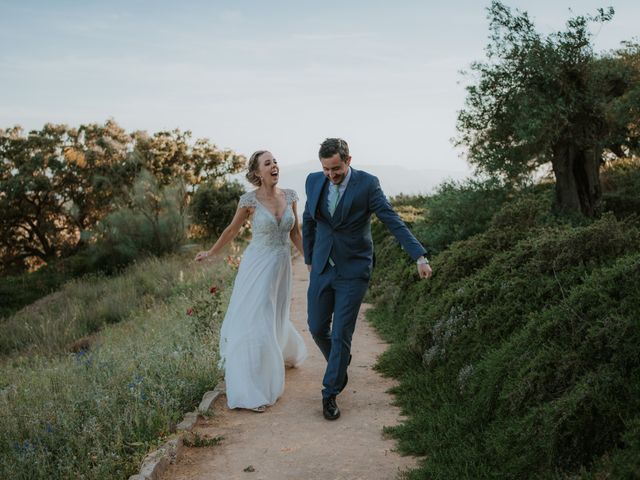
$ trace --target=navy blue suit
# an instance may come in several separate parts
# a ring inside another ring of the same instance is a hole
[[[308,321],[310,332],[328,362],[323,382],[323,398],[338,394],[343,384],[349,359],[352,337],[358,312],[371,275],[373,259],[373,246],[371,234],[371,216],[374,212],[414,260],[427,253],[425,248],[419,243],[393,209],[383,193],[378,180],[375,176],[352,168],[349,182],[337,206],[333,216],[328,212],[327,199],[329,181],[321,171],[308,175],[305,186],[307,199],[303,216],[303,240],[305,263],[312,266],[308,295]],[[330,258],[335,265],[331,267]]]

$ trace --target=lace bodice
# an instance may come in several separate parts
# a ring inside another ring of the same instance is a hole
[[[286,201],[286,206],[283,215],[279,222],[271,211],[266,208],[256,197],[255,190],[243,194],[240,198],[239,207],[249,207],[255,209],[253,214],[252,223],[252,239],[250,245],[254,248],[263,247],[289,247],[289,234],[295,223],[295,219],[291,205],[299,199],[295,190],[283,189]]]

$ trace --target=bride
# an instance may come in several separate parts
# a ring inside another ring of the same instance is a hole
[[[237,234],[247,219],[252,218],[252,239],[245,251],[238,270],[228,308],[220,331],[220,364],[224,368],[228,408],[244,408],[262,412],[282,395],[284,389],[285,365],[298,366],[306,357],[307,353],[303,340],[290,322],[291,278],[291,252],[289,239],[301,254],[304,254],[296,206],[298,198],[294,190],[278,188],[279,168],[276,160],[270,152],[261,150],[253,153],[249,161],[247,179],[259,188],[241,195],[235,216],[211,249],[197,253],[195,260],[199,262],[220,252]]]

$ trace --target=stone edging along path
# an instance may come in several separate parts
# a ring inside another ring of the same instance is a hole
[[[205,393],[197,409],[191,412],[186,413],[183,419],[176,427],[176,433],[170,436],[168,440],[157,449],[151,452],[145,456],[138,474],[130,476],[128,480],[160,480],[170,464],[175,463],[178,461],[184,449],[184,441],[194,428],[197,422],[199,415],[205,414],[210,411],[218,397],[226,392],[224,382],[220,382],[213,390]]]

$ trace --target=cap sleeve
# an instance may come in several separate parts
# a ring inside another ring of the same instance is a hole
[[[291,204],[295,202],[298,202],[299,198],[296,191],[291,189],[286,189],[285,191],[286,199],[288,204]]]
[[[254,191],[250,191],[245,193],[240,197],[239,201],[238,208],[255,208],[256,206],[256,202],[255,193]]]

